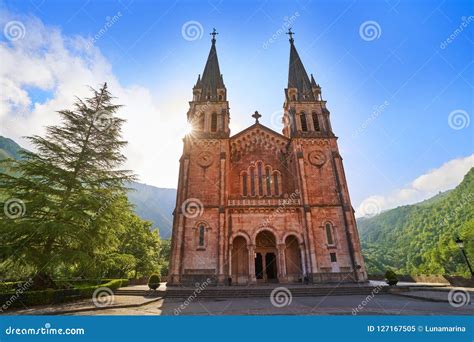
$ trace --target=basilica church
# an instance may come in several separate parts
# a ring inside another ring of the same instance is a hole
[[[309,77],[297,51],[291,30],[289,30],[289,59],[288,82],[284,95],[282,132],[277,132],[259,122],[261,115],[257,111],[253,114],[254,124],[232,136],[229,128],[230,114],[227,91],[219,65],[216,46],[216,31],[212,33],[211,47],[204,70],[194,86],[187,119],[194,129],[182,139],[184,143],[180,164],[176,204],[174,216],[168,285],[183,285],[206,281],[218,285],[249,285],[263,283],[299,283],[366,282],[367,276],[341,156],[338,149],[337,138],[332,129],[329,111],[321,95],[321,88],[312,75]]]

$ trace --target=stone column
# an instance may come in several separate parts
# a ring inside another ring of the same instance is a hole
[[[306,276],[307,269],[306,268],[306,263],[304,249],[304,244],[302,243],[299,245],[301,258],[301,263],[303,276]]]
[[[228,260],[229,264],[228,267],[229,273],[229,277],[232,277],[232,258],[233,248],[233,244],[230,244],[229,247],[229,255]]]
[[[286,244],[282,243],[277,245],[278,253],[278,275],[279,281],[286,282],[287,280],[285,253]]]
[[[248,256],[249,268],[248,266],[249,274],[249,284],[256,284],[255,265],[255,245],[249,245],[248,248]]]

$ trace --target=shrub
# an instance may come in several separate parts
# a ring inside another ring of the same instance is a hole
[[[6,293],[0,294],[0,302],[5,303],[11,300],[11,304],[7,307],[15,307],[39,305],[46,305],[70,301],[76,299],[92,297],[95,290],[101,287],[107,287],[114,291],[120,287],[127,286],[128,282],[128,279],[105,279],[105,280],[95,285],[80,285],[76,288],[58,289],[59,290],[50,289],[35,291],[27,291],[18,295],[16,293],[13,289]]]
[[[159,287],[161,279],[160,275],[155,273],[149,277],[148,285],[150,289],[155,290]]]
[[[398,278],[396,274],[393,270],[389,269],[388,269],[385,274],[385,277],[387,284],[391,285],[389,286],[396,285],[398,282]]]

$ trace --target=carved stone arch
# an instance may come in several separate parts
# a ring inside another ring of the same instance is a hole
[[[231,245],[235,238],[240,236],[244,238],[246,240],[247,246],[251,245],[252,243],[251,237],[249,236],[247,232],[243,231],[238,231],[231,235],[230,243]]]
[[[256,242],[257,237],[261,232],[266,231],[270,232],[274,237],[275,239],[275,244],[277,245],[281,243],[281,239],[280,239],[276,229],[274,227],[270,226],[266,225],[268,226],[261,227],[256,230],[252,236],[252,242],[255,246],[257,241]]]
[[[304,242],[303,238],[302,238],[301,234],[293,230],[290,230],[285,233],[282,238],[282,243],[285,243],[286,239],[290,236],[295,236],[298,241],[298,242],[301,246]]]

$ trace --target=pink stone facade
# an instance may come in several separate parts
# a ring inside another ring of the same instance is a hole
[[[285,92],[284,115],[285,126],[281,134],[259,123],[259,114],[254,115],[256,123],[231,137],[228,125],[230,116],[225,87],[219,69],[214,41],[202,78],[195,85],[188,115],[189,122],[195,126],[193,132],[184,137],[183,155],[180,160],[179,182],[174,216],[169,285],[193,284],[209,278],[217,285],[242,285],[272,282],[287,283],[307,282],[312,283],[366,281],[367,276],[342,161],[330,123],[330,115],[321,96],[321,90],[312,77],[310,82],[302,65],[292,72],[301,73],[292,76],[291,63],[301,63],[291,39],[290,71],[289,84]],[[208,79],[220,77],[220,82]],[[217,85],[216,89],[208,88]]]

